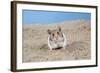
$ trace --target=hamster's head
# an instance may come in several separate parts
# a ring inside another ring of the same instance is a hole
[[[48,31],[47,31],[50,36],[50,38],[52,41],[56,41],[60,39],[62,37],[63,37],[61,29],[61,27],[56,28],[58,29],[52,30],[48,29]]]

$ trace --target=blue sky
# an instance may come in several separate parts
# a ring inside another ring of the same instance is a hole
[[[64,12],[56,11],[58,12],[54,11],[37,11],[33,10],[35,11],[29,10],[23,10],[22,17],[22,23],[25,24],[48,24],[57,23],[69,20],[82,20],[80,19],[85,20],[90,20],[91,18],[91,14],[89,13],[84,13],[80,12],[82,13],[76,12]]]

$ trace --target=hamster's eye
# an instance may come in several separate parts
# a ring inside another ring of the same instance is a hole
[[[59,35],[59,32],[56,33]]]
[[[54,33],[51,35],[54,36]]]

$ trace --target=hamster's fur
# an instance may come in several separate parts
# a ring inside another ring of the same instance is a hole
[[[50,50],[57,49],[57,48],[61,48],[65,49],[66,45],[66,38],[64,33],[62,32],[61,27],[58,27],[58,28],[54,30],[49,30],[48,28],[48,35],[49,33],[48,40],[48,46]]]

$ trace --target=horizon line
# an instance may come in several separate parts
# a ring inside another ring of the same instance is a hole
[[[52,23],[38,23],[26,24],[22,24],[25,25],[57,25],[67,22],[75,22],[75,21],[79,22],[83,22],[88,21],[86,22],[90,21],[90,19],[86,20],[87,19],[77,19],[75,20],[67,20],[59,22],[54,23],[56,22]]]

